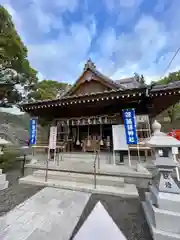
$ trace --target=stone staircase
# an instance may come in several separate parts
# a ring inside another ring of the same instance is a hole
[[[6,180],[6,174],[4,174],[2,173],[2,169],[0,169],[0,190],[2,190],[8,188],[8,184],[10,183]]]
[[[86,192],[104,194],[120,196],[125,197],[138,197],[138,193],[135,185],[133,184],[128,184],[124,182],[124,178],[122,177],[103,175],[96,175],[96,186],[95,188],[94,174],[80,173],[65,172],[59,171],[55,171],[49,170],[48,173],[48,177],[46,182],[45,179],[46,171],[44,170],[38,170],[33,173],[33,174],[20,179],[19,182],[22,183],[36,185],[56,187],[59,188],[79,191]]]
[[[78,153],[73,152],[69,153],[58,153],[56,158],[63,161],[67,161],[71,160],[76,161],[90,162],[94,162],[95,157],[95,153]],[[113,154],[111,153],[105,153],[101,152],[99,155],[99,156],[101,163],[110,164],[114,163],[113,162]],[[115,157],[116,162],[118,162],[119,158],[119,156],[117,153]]]

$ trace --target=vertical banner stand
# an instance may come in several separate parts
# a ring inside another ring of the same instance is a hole
[[[50,159],[51,155],[51,150],[55,151],[52,153],[54,153],[53,155],[54,159],[53,159],[55,164],[56,160],[56,150],[57,134],[57,126],[51,126],[50,129],[49,143],[48,150],[48,159]]]
[[[30,124],[29,139],[29,145],[31,146],[32,152],[32,156],[34,159],[35,155],[35,149],[37,142],[37,124],[38,118],[32,118],[34,119],[30,119]]]
[[[128,146],[128,154],[129,166],[132,167],[130,152],[130,145],[137,145],[138,143],[137,129],[136,125],[136,121],[135,110],[133,109],[123,109],[122,112],[124,122],[125,134],[126,138],[126,142]],[[138,159],[140,155],[138,150],[138,157]]]

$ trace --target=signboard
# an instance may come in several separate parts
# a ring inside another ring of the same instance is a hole
[[[128,150],[128,146],[126,142],[126,135],[124,125],[112,125],[112,129],[113,141],[113,150],[116,151],[124,150]]]
[[[138,123],[142,123],[149,122],[149,116],[147,115],[136,115],[136,122]]]
[[[49,149],[56,149],[56,145],[57,133],[57,126],[51,126],[50,129],[49,144]]]
[[[136,144],[138,143],[138,139],[136,129],[136,121],[135,110],[133,109],[127,109],[123,110],[123,117],[125,130],[126,136],[126,143],[129,145]]]
[[[36,144],[36,139],[37,125],[37,120],[35,119],[31,119],[30,122],[30,144],[32,145]]]

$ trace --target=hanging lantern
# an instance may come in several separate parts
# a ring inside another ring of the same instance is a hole
[[[80,145],[81,144],[79,138],[79,128],[80,120],[77,120],[77,138],[76,145]]]
[[[87,146],[90,147],[91,146],[91,142],[89,134],[89,124],[88,126],[88,135]]]
[[[104,144],[103,140],[101,138],[100,142],[100,146],[103,146]]]
[[[86,120],[82,119],[82,125],[85,125],[85,121]]]
[[[88,124],[91,124],[91,119],[88,118]]]
[[[101,125],[102,121],[102,118],[100,116],[99,118],[99,122]]]
[[[96,125],[96,119],[94,119],[93,124]]]
[[[66,123],[67,123],[68,126],[69,124],[69,120],[68,119]]]
[[[107,117],[105,117],[104,121],[107,125],[108,121]]]
[[[104,144],[102,137],[102,125],[100,121],[100,140],[101,138],[100,142],[100,146],[103,146]]]
[[[110,136],[107,136],[107,142],[106,143],[107,147],[110,147]]]
[[[78,139],[77,138],[76,145],[80,145],[80,140]],[[79,136],[78,135],[78,137],[79,137]]]
[[[72,127],[74,124],[74,120],[72,120]]]

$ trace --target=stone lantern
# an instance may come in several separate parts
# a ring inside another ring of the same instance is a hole
[[[152,126],[153,131],[153,135],[147,143],[152,149],[155,153],[155,157],[154,162],[157,169],[159,173],[159,177],[157,181],[152,184],[149,188],[149,192],[145,192],[145,200],[146,201],[142,202],[146,218],[153,236],[153,239],[158,240],[174,240],[180,239],[180,189],[179,187],[171,175],[172,171],[178,166],[178,162],[173,158],[173,156],[180,146],[180,141],[160,131],[162,125],[155,121]]]
[[[0,169],[0,190],[2,190],[8,188],[9,183],[6,179],[6,174],[4,174],[2,173],[2,169]],[[10,144],[12,144],[4,139],[0,138],[0,159],[3,154],[4,156],[4,150],[3,152],[4,146],[5,146]]]
[[[160,178],[157,186],[159,191],[162,192],[180,193],[180,189],[172,178],[171,176],[171,172],[178,166],[178,162],[174,161],[174,157],[175,151],[177,154],[178,148],[179,146],[180,148],[180,141],[179,141],[175,138],[164,133],[160,131],[161,127],[161,124],[156,121],[155,120],[152,126],[153,132],[152,138],[148,141],[148,145],[154,150],[155,154],[155,164],[158,169]]]

